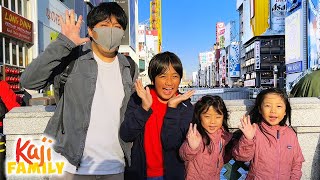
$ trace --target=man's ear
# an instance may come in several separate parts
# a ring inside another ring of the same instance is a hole
[[[93,32],[91,28],[89,26],[88,28],[88,32],[89,38],[92,38],[93,36]]]

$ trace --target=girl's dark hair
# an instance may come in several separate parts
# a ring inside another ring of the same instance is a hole
[[[97,6],[95,7],[88,13],[87,18],[87,26],[92,29],[98,23],[107,19],[111,20],[111,17],[114,16],[119,24],[121,25],[124,30],[125,30],[127,26],[128,20],[127,16],[125,12],[121,7],[120,5],[119,5],[115,2],[102,2]]]
[[[182,64],[178,56],[171,52],[166,51],[155,55],[151,60],[149,64],[148,73],[151,82],[155,82],[155,79],[157,75],[165,73],[168,70],[170,63],[174,69],[179,75],[181,81],[181,79],[183,75],[183,69]]]
[[[228,121],[229,116],[228,111],[222,98],[218,96],[206,95],[205,95],[198,101],[197,102],[194,107],[194,112],[192,122],[193,124],[197,124],[197,129],[201,135],[205,140],[205,145],[209,145],[210,144],[210,140],[209,136],[204,128],[201,123],[201,114],[206,113],[210,107],[213,107],[215,111],[216,111],[221,115],[223,115],[223,120],[222,127],[223,127],[225,131],[229,132]]]
[[[280,96],[283,100],[285,104],[286,108],[286,114],[282,120],[279,123],[280,126],[284,126],[288,119],[288,123],[291,128],[291,108],[289,100],[286,93],[282,90],[277,88],[270,88],[268,89],[262,90],[257,96],[254,107],[253,108],[250,112],[249,114],[251,118],[251,123],[261,124],[262,120],[263,122],[264,120],[260,112],[261,106],[264,99],[267,94],[275,94]]]

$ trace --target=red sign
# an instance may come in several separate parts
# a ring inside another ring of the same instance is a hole
[[[33,23],[29,20],[7,9],[3,7],[2,8],[2,33],[6,34],[7,35],[21,40],[29,43],[33,43]]]

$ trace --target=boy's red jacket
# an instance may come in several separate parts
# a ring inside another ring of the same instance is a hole
[[[16,94],[9,88],[9,84],[8,83],[4,81],[0,81],[0,96],[3,102],[8,110],[9,112],[12,108],[17,107],[21,106],[19,105],[21,104],[17,103],[16,98]]]

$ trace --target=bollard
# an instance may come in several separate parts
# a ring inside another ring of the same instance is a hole
[[[4,134],[0,133],[0,180],[6,180],[5,165],[6,148],[6,144],[5,146],[6,140],[4,139],[6,139]]]

